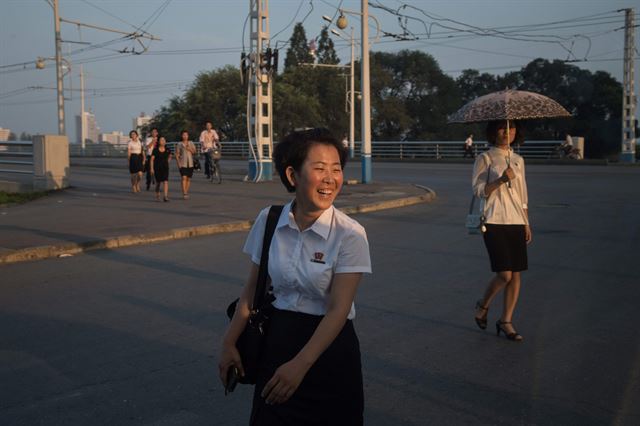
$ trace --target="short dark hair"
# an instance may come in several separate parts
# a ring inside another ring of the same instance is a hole
[[[139,136],[137,131],[135,130],[131,130],[129,133],[129,137],[131,137],[134,132],[137,136]]]
[[[491,145],[495,145],[498,129],[502,127],[506,122],[508,120],[497,120],[488,122],[486,130],[486,134],[487,142]],[[515,126],[516,130],[516,135],[513,144],[520,145],[524,143],[525,134],[521,121],[509,120],[510,126]]]
[[[288,192],[295,192],[295,187],[287,180],[286,171],[290,165],[295,171],[299,172],[303,163],[306,159],[310,148],[315,144],[322,144],[335,147],[339,155],[342,169],[345,167],[348,155],[346,150],[342,143],[338,141],[328,129],[324,128],[315,128],[307,130],[295,131],[291,132],[280,142],[275,147],[273,154],[274,163],[281,180]]]
[[[189,134],[189,131],[185,129],[183,129],[182,131],[181,129],[180,136],[180,137],[185,133]]]

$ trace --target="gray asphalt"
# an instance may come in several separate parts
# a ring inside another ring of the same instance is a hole
[[[118,237],[155,233],[200,226],[220,225],[224,223],[253,220],[257,211],[269,203],[286,202],[291,198],[278,179],[258,184],[243,181],[247,163],[238,161],[223,161],[223,181],[220,185],[207,181],[202,173],[195,173],[190,193],[191,199],[184,202],[180,189],[179,175],[173,163],[170,178],[170,203],[156,202],[153,190],[134,194],[130,190],[129,175],[123,159],[81,159],[92,167],[72,166],[70,176],[71,187],[63,191],[56,191],[34,201],[20,205],[0,206],[0,263],[4,263],[5,257],[37,247],[100,242]],[[338,208],[391,201],[426,194],[425,190],[406,183],[397,184],[386,182],[367,185],[346,185],[336,203]],[[357,170],[352,166],[346,170],[347,179],[356,174]]]
[[[500,302],[491,307],[489,330],[482,332],[473,323],[473,307],[491,274],[481,238],[466,234],[463,223],[468,201],[469,165],[376,164],[373,177],[428,185],[439,193],[434,203],[355,216],[367,228],[375,273],[366,277],[358,293],[356,327],[361,343],[366,400],[365,425],[633,425],[640,424],[640,317],[638,305],[640,275],[636,262],[640,244],[638,168],[535,166],[527,168],[534,239],[529,251],[530,271],[524,274],[522,297],[513,322],[526,339],[520,345],[495,336],[490,323],[499,316]],[[240,252],[246,232],[112,251],[98,251],[80,256],[0,267],[0,425],[247,425],[251,388],[242,387],[226,398],[216,376],[216,358],[226,322],[224,311],[243,283],[249,261]]]

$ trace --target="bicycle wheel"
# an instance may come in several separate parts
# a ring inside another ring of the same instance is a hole
[[[215,178],[218,184],[221,184],[221,172],[219,163],[215,162],[214,162],[213,166],[214,170],[214,172],[212,175],[212,182],[214,178],[215,175]]]

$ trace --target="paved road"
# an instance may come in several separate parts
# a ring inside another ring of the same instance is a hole
[[[356,216],[368,231],[375,273],[365,279],[358,296],[356,325],[363,352],[367,425],[464,425],[468,424],[531,425],[640,425],[640,322],[637,254],[640,248],[640,227],[636,218],[640,203],[637,168],[532,166],[528,168],[534,241],[530,248],[530,271],[525,274],[522,300],[514,321],[526,340],[520,345],[475,328],[472,308],[488,278],[488,261],[479,237],[467,235],[462,226],[468,195],[469,166],[383,164],[375,167],[376,178],[427,184],[439,193],[436,203]],[[246,234],[239,233],[0,267],[0,424],[49,425],[125,424],[148,425],[246,425],[251,390],[245,387],[226,399],[215,377],[218,343],[225,324],[224,307],[240,290],[248,261],[238,253]],[[497,319],[498,303],[491,309],[490,320]]]

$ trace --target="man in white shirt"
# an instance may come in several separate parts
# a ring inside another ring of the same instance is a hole
[[[468,154],[470,158],[474,158],[473,149],[472,151],[473,139],[473,134],[470,134],[466,140],[464,144],[464,153],[463,158],[466,158]]]
[[[205,123],[206,129],[201,132],[199,140],[201,144],[201,151],[205,157],[205,173],[207,178],[210,178],[212,173],[211,167],[212,161],[216,161],[216,168],[219,160],[212,160],[212,151],[215,149],[220,149],[219,138],[218,134],[213,128],[212,121],[208,121]]]

